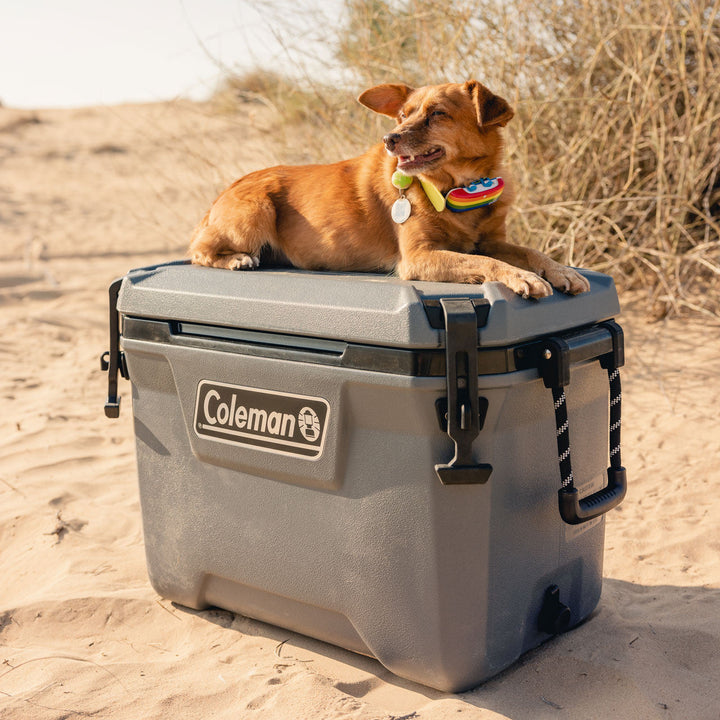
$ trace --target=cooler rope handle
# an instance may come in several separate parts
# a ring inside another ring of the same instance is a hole
[[[626,493],[626,472],[621,463],[621,403],[622,395],[619,369],[611,365],[607,368],[610,390],[610,430],[609,434],[610,456],[610,466],[607,471],[608,477],[608,485],[590,496],[580,499],[574,484],[571,458],[568,415],[565,389],[561,386],[552,387],[556,424],[556,433],[561,483],[559,494],[559,507],[561,516],[566,523],[574,525],[592,520],[620,504]]]

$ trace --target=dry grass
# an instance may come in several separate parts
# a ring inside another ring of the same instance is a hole
[[[301,144],[295,131],[287,153],[289,161],[328,161],[353,154],[380,138],[388,122],[370,115],[353,101],[359,90],[377,82],[396,81],[421,84],[477,78],[514,103],[518,115],[509,126],[508,155],[519,191],[517,208],[510,221],[513,238],[546,251],[562,261],[611,273],[622,288],[643,288],[649,312],[659,316],[693,311],[720,317],[720,0],[555,0],[545,3],[515,0],[505,2],[346,0],[341,25],[306,5],[296,8],[303,21],[266,0],[266,8],[301,73],[291,80],[269,73],[232,79],[235,94],[251,92],[271,102],[287,122],[306,128]],[[324,81],[318,80],[317,61],[306,49],[324,47]],[[306,27],[301,37],[294,37],[292,28]]]

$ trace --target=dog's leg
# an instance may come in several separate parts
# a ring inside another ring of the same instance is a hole
[[[194,232],[190,247],[191,260],[195,264],[234,270],[251,270],[259,267],[261,251],[268,245],[272,246],[276,244],[275,208],[270,198],[265,197],[257,201],[245,200],[237,203],[228,193],[221,196]]]
[[[193,264],[233,270],[250,270],[259,267],[259,253],[255,255],[244,252],[235,252],[235,245],[228,242],[227,238],[212,227],[198,229],[194,237],[191,248],[191,260]]]
[[[524,297],[541,298],[552,294],[552,286],[536,273],[516,267],[500,260],[482,255],[474,255],[451,251],[433,249],[429,243],[427,247],[414,249],[406,253],[401,253],[401,259],[397,266],[398,275],[403,279],[463,283],[481,283],[489,281],[498,281],[506,285],[516,293]]]
[[[590,285],[587,279],[574,269],[558,263],[543,253],[537,250],[514,245],[503,241],[496,240],[483,242],[481,246],[483,251],[511,265],[531,271],[546,279],[552,286],[566,293],[573,295],[589,291]]]

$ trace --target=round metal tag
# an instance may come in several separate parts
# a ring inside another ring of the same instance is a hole
[[[404,197],[401,197],[396,200],[393,205],[391,211],[391,215],[394,222],[398,224],[402,224],[410,217],[411,211],[411,205],[408,199]]]

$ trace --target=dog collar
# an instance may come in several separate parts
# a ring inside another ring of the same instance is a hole
[[[462,212],[487,206],[497,201],[504,189],[504,180],[500,177],[493,178],[482,178],[464,187],[451,189],[446,195],[446,205],[453,212]]]
[[[463,212],[487,206],[497,201],[504,189],[504,180],[500,177],[493,178],[482,178],[475,181],[466,186],[453,188],[444,195],[440,191],[431,181],[419,177],[420,183],[428,199],[437,212],[441,212],[446,208],[453,212]],[[405,196],[405,192],[411,185],[414,178],[397,169],[392,176],[391,183],[399,190],[400,196],[392,206],[392,218],[396,223],[401,224],[407,220],[411,213],[411,206],[409,201]]]

